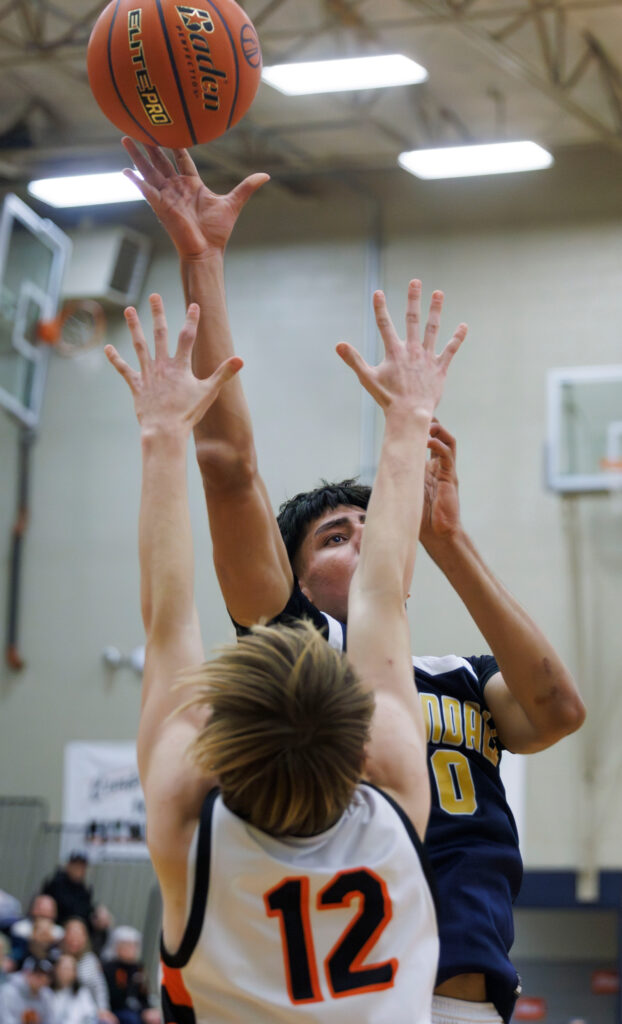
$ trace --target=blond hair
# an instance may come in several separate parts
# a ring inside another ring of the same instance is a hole
[[[346,810],[363,769],[365,747],[374,706],[373,694],[364,690],[346,656],[335,651],[309,622],[301,621],[289,626],[257,626],[235,644],[222,648],[216,657],[184,676],[183,682],[195,686],[195,693],[183,707],[199,706],[211,709],[208,721],[189,749],[189,756],[206,774],[217,774],[226,807],[262,830],[277,835],[310,835],[326,830]]]

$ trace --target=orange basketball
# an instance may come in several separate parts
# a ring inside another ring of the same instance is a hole
[[[252,22],[234,0],[196,0],[189,4],[168,0],[111,0],[94,25],[88,45],[87,64],[90,86],[97,102],[108,119],[124,133],[143,143],[168,147],[188,147],[217,138],[240,120],[250,107],[259,84],[262,64],[260,44]]]

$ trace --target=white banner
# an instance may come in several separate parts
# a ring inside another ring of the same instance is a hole
[[[139,779],[135,743],[73,742],[65,746],[63,805],[63,834],[60,857],[64,858],[75,848],[83,850],[91,860],[148,857],[145,841],[145,803]]]

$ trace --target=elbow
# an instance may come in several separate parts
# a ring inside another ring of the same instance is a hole
[[[565,734],[569,734],[576,731],[582,726],[585,721],[587,713],[586,706],[576,690],[570,699],[565,702],[562,715],[565,728]]]
[[[578,730],[586,719],[586,707],[578,691],[573,678],[569,673],[564,672],[562,680],[555,689],[557,698],[554,702],[554,713],[562,735],[568,735]]]
[[[196,455],[204,485],[211,490],[237,490],[251,484],[257,475],[257,462],[254,446],[240,447],[226,442],[197,439],[196,446]]]
[[[549,709],[547,735],[543,736],[545,746],[550,745],[577,731],[584,723],[586,716],[586,707],[575,687],[573,680],[569,676],[566,684],[558,689]]]

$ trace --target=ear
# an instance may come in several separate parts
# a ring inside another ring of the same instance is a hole
[[[293,561],[292,565],[300,591],[311,603],[315,603],[312,591],[306,580],[306,567],[300,555],[300,551],[298,551]]]

